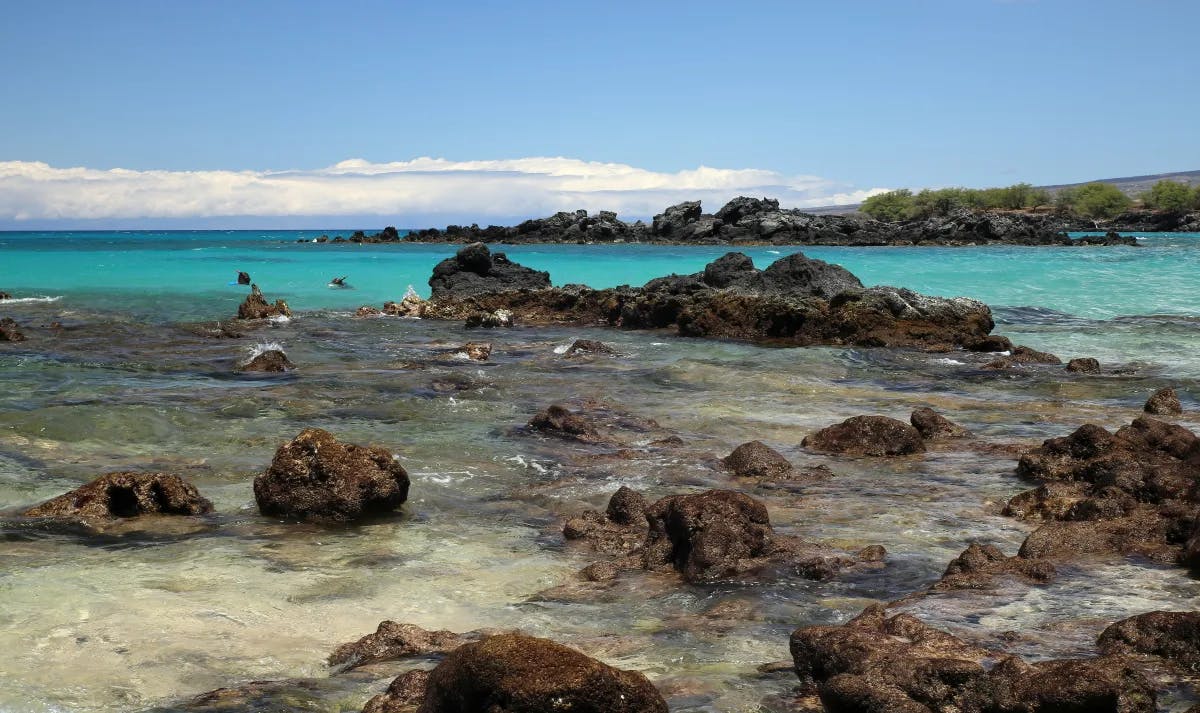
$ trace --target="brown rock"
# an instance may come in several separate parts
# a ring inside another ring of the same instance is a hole
[[[212,512],[214,506],[200,494],[195,487],[178,476],[160,473],[114,472],[100,477],[76,489],[27,510],[22,514],[31,517],[52,517],[102,521],[118,518],[130,518],[145,515],[200,515]]]
[[[354,316],[359,318],[372,317],[378,316],[382,314],[381,310],[372,306],[365,305],[359,307],[356,311]]]
[[[644,541],[648,527],[646,512],[648,503],[641,494],[623,485],[610,499],[606,512],[602,514],[594,511],[588,511],[568,521],[563,528],[564,537],[569,540],[584,540],[596,551],[608,554],[622,554],[631,551]]]
[[[385,692],[370,699],[361,713],[414,713],[424,699],[429,680],[430,672],[422,670],[411,670],[395,678]]]
[[[1147,413],[1155,415],[1178,415],[1182,413],[1182,406],[1176,392],[1171,388],[1162,388],[1155,392],[1146,402],[1143,410]]]
[[[1076,358],[1070,360],[1065,369],[1070,372],[1095,374],[1101,372],[1101,366],[1097,359],[1093,358]]]
[[[968,351],[996,353],[1001,352],[1011,352],[1014,346],[1010,339],[1001,335],[988,335],[971,340],[963,344],[963,348]]]
[[[905,455],[924,452],[925,448],[921,435],[913,426],[891,418],[880,416],[855,416],[837,425],[830,426],[806,437],[802,442],[803,446],[815,452],[845,455],[885,456]]]
[[[281,373],[294,369],[295,365],[291,362],[283,351],[275,349],[262,351],[238,369],[242,372],[258,372]]]
[[[774,479],[785,475],[791,471],[793,466],[786,458],[776,451],[758,440],[742,444],[733,450],[731,454],[722,460],[722,464],[736,476],[753,478]]]
[[[0,319],[0,341],[17,342],[26,340],[25,335],[21,332],[17,323],[12,319],[7,317]]]
[[[446,630],[428,631],[415,625],[386,620],[379,624],[376,631],[354,642],[341,645],[329,656],[328,664],[347,670],[376,662],[447,653],[469,640],[463,636]]]
[[[967,589],[986,589],[991,587],[998,576],[1012,576],[1035,583],[1046,583],[1054,577],[1056,572],[1052,564],[1043,560],[1029,559],[1018,556],[1008,557],[996,546],[973,543],[949,564],[942,577],[933,587],[934,592]]]
[[[291,313],[287,303],[282,300],[277,300],[273,305],[268,303],[257,284],[251,286],[251,292],[239,307],[238,312],[238,319],[263,319],[280,316],[290,317]]]
[[[409,480],[405,470],[386,449],[343,444],[325,430],[309,428],[303,431],[292,441],[279,447],[270,467],[254,480],[254,494],[260,510],[264,515],[319,522],[346,522],[394,511],[407,499]]]
[[[569,358],[582,355],[616,355],[617,352],[607,345],[597,340],[577,339],[571,345],[565,352],[565,356]]]
[[[649,569],[674,567],[690,582],[715,581],[734,577],[761,564],[761,559],[777,552],[767,511],[764,505],[744,494],[727,490],[710,490],[699,494],[668,496],[652,504],[647,511],[650,527],[642,552],[644,566]]]
[[[528,428],[550,435],[590,442],[602,440],[600,433],[594,425],[578,414],[572,412],[562,405],[555,404],[548,407],[534,416],[528,424]]]
[[[487,711],[521,713],[667,713],[667,706],[658,692],[642,674],[613,668],[574,650],[551,641],[518,634],[503,634],[464,645],[448,655],[429,675],[426,693],[418,713],[481,713]]]
[[[454,351],[455,355],[464,355],[468,358],[475,361],[487,361],[492,353],[492,344],[484,342],[468,342]]]
[[[1097,645],[1104,654],[1141,654],[1164,658],[1183,669],[1192,672],[1200,670],[1200,611],[1176,612],[1156,611],[1135,616],[1116,622],[1105,629],[1098,639]]]
[[[910,417],[910,423],[920,434],[923,439],[928,440],[950,439],[966,437],[970,435],[969,431],[963,427],[942,416],[929,407],[914,410]]]

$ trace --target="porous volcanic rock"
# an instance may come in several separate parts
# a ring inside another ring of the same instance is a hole
[[[563,529],[564,537],[569,540],[585,541],[596,551],[607,554],[623,554],[632,551],[644,542],[648,528],[647,512],[648,504],[643,494],[622,485],[610,499],[606,510],[603,514],[591,509],[567,521]]]
[[[411,670],[402,674],[392,681],[384,692],[370,699],[361,713],[414,713],[424,699],[431,671],[421,670]]]
[[[1146,402],[1143,409],[1146,413],[1154,415],[1178,415],[1182,413],[1182,405],[1174,389],[1170,388],[1163,388],[1155,392]]]
[[[452,352],[456,355],[461,355],[473,361],[487,361],[490,357],[493,348],[491,342],[468,342]]]
[[[743,478],[754,478],[773,479],[781,477],[792,471],[793,466],[783,455],[760,441],[755,440],[740,445],[722,460],[722,464],[736,476]]]
[[[291,317],[291,312],[286,302],[280,298],[273,304],[269,304],[258,286],[254,283],[251,287],[251,292],[238,308],[238,318],[248,320],[265,319],[275,317]]]
[[[24,511],[24,516],[65,518],[89,521],[101,521],[119,518],[130,518],[146,515],[175,515],[194,516],[213,512],[212,503],[201,495],[195,487],[178,476],[164,473],[114,472],[102,476],[78,488]]]
[[[1098,359],[1090,358],[1075,358],[1070,360],[1065,369],[1070,372],[1095,374],[1101,372],[1101,367]]]
[[[407,498],[410,481],[405,470],[386,449],[340,443],[330,432],[311,427],[278,449],[270,467],[254,479],[254,495],[263,515],[318,522],[341,523],[395,511]]]
[[[539,412],[529,421],[528,428],[544,434],[588,442],[595,442],[603,439],[597,427],[583,416],[570,410],[562,405],[554,404]]]
[[[0,320],[0,341],[15,342],[25,341],[26,337],[20,330],[18,325],[15,320],[5,317]]]
[[[666,703],[651,683],[639,672],[619,670],[553,641],[517,634],[501,634],[463,645],[452,652],[430,673],[419,713],[480,713],[485,711],[525,713],[667,713]]]
[[[462,248],[452,257],[437,264],[429,281],[433,299],[448,297],[468,297],[480,294],[497,293],[520,290],[538,290],[550,287],[550,278],[547,272],[533,270],[510,261],[504,253],[492,254],[485,244],[477,241]]]
[[[992,587],[996,578],[1002,576],[1010,576],[1034,583],[1047,583],[1057,574],[1054,566],[1049,562],[1037,559],[1029,559],[1019,556],[1007,557],[996,545],[972,543],[966,550],[949,563],[942,577],[933,587],[933,591],[945,591],[967,589],[987,589]]]
[[[617,355],[616,351],[606,344],[597,340],[581,339],[577,339],[568,347],[564,354],[568,358],[587,355]]]
[[[898,456],[925,452],[925,447],[921,434],[911,425],[892,418],[880,416],[856,416],[845,421],[825,428],[804,438],[801,445],[814,452],[857,456]]]
[[[967,429],[951,421],[930,408],[925,407],[914,410],[910,417],[910,423],[920,434],[924,440],[936,440],[962,438],[971,435]]]
[[[652,504],[646,512],[651,526],[642,551],[643,565],[648,569],[674,567],[690,582],[714,581],[731,578],[760,564],[762,559],[778,552],[766,508],[762,503],[744,494],[727,490],[711,490],[699,494],[668,496]]]
[[[238,368],[241,372],[260,372],[277,373],[286,372],[295,368],[295,366],[283,351],[278,349],[268,349],[257,354],[247,363]]]
[[[379,624],[376,631],[355,641],[341,645],[329,656],[328,663],[346,670],[371,663],[447,653],[472,639],[463,635],[444,630],[429,631],[415,625],[386,620]]]
[[[1097,647],[1106,654],[1139,654],[1164,658],[1186,671],[1193,672],[1200,670],[1200,612],[1192,611],[1180,612],[1156,611],[1138,615],[1116,622],[1105,629],[1097,640]]]

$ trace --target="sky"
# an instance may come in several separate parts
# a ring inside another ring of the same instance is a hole
[[[648,217],[673,202],[699,197],[711,211],[733,195],[768,195],[796,208],[852,201],[887,188],[1061,183],[1200,168],[1199,99],[1191,49],[1200,7],[1194,0],[869,0],[827,2],[579,1],[442,2],[255,0],[73,2],[9,0],[0,7],[0,98],[0,228],[78,227],[405,226],[500,222],[577,208],[617,210],[623,217]]]

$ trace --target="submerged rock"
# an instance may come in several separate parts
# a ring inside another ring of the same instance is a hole
[[[415,625],[386,620],[379,624],[376,631],[356,641],[341,645],[329,656],[328,663],[346,670],[376,662],[447,653],[471,639],[463,635],[444,630],[429,631]]]
[[[569,358],[584,355],[617,355],[616,351],[601,341],[584,339],[577,339],[569,346],[564,355]]]
[[[457,356],[463,356],[474,361],[488,361],[492,352],[492,344],[487,342],[469,342],[456,349],[453,353]]]
[[[247,320],[264,319],[275,317],[291,317],[291,312],[286,302],[281,299],[272,304],[268,303],[266,299],[258,286],[255,284],[251,286],[251,292],[239,307],[238,312],[238,318]]]
[[[454,257],[444,260],[435,266],[429,282],[434,299],[449,297],[469,297],[480,294],[524,290],[536,290],[550,287],[550,278],[547,272],[533,270],[509,261],[504,253],[492,254],[485,244],[477,242],[461,248]]]
[[[545,434],[589,442],[595,442],[603,439],[595,425],[581,415],[573,412],[561,405],[554,404],[536,414],[528,423],[529,428]]]
[[[845,625],[804,627],[791,634],[790,647],[797,676],[815,683],[822,704],[830,711],[921,713],[936,711],[963,713],[1020,713],[1033,711],[1083,713],[1153,713],[1157,697],[1150,681],[1122,657],[1042,661],[1030,664],[1015,657],[1006,657],[989,670],[982,664],[996,657],[993,653],[966,643],[905,613],[889,617],[883,606],[873,605]]]
[[[399,676],[391,682],[385,692],[370,699],[361,713],[414,713],[424,698],[430,675],[430,671],[420,670],[411,670]]]
[[[74,490],[24,511],[23,515],[31,517],[51,517],[95,521],[136,517],[144,515],[175,515],[194,516],[213,512],[212,503],[201,495],[195,487],[178,476],[163,473],[115,472],[100,477]]]
[[[967,429],[953,422],[928,407],[914,410],[910,417],[910,423],[919,433],[924,440],[931,440],[950,439],[967,437],[971,434]]]
[[[666,703],[651,683],[639,672],[619,670],[553,641],[517,634],[502,634],[464,645],[449,654],[429,675],[419,713],[480,713],[485,711],[526,713],[667,713]]]
[[[241,372],[260,372],[277,373],[286,372],[295,368],[295,366],[283,351],[278,349],[267,349],[257,354],[247,363],[238,368]]]
[[[636,548],[645,540],[648,528],[647,512],[648,504],[643,495],[623,485],[612,496],[604,513],[590,510],[568,520],[563,529],[564,538],[585,541],[596,551],[607,554],[624,554]]]
[[[13,319],[5,317],[0,320],[0,341],[16,342],[25,341],[26,339],[25,335],[20,331],[19,326]]]
[[[804,438],[802,446],[816,452],[844,455],[871,456],[898,456],[925,452],[925,446],[920,433],[913,426],[889,417],[877,416],[856,416],[845,421],[825,428]]]
[[[793,466],[785,457],[760,441],[752,441],[743,444],[734,449],[732,453],[722,460],[722,464],[737,477],[748,478],[776,479],[792,471]]]
[[[1200,670],[1200,612],[1193,611],[1183,612],[1156,611],[1131,617],[1114,623],[1104,630],[1096,642],[1099,649],[1106,654],[1137,654],[1161,657],[1186,671],[1193,672]]]
[[[270,467],[254,479],[254,493],[259,508],[263,515],[318,522],[342,523],[394,511],[407,499],[410,481],[405,470],[386,449],[341,443],[327,431],[311,428],[303,431],[292,441],[279,447]]]
[[[949,563],[942,577],[933,587],[933,591],[944,591],[966,589],[986,589],[992,587],[996,578],[1000,576],[1010,576],[1036,583],[1047,583],[1057,574],[1054,566],[1047,561],[1016,556],[1008,557],[996,546],[973,543],[962,553]]]
[[[1155,392],[1146,402],[1143,410],[1147,413],[1154,415],[1178,415],[1182,413],[1182,405],[1174,389],[1170,388],[1162,388]]]
[[[1095,374],[1101,372],[1101,367],[1099,361],[1094,358],[1076,358],[1070,360],[1065,369],[1070,372]]]

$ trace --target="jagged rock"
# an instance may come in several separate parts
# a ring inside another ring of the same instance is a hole
[[[358,307],[355,313],[355,317],[359,317],[359,318],[380,316],[383,312],[379,309],[368,305]]]
[[[290,317],[291,313],[287,303],[281,299],[276,301],[273,305],[268,303],[258,286],[254,283],[251,287],[251,292],[239,307],[238,312],[238,318],[247,320],[258,319],[265,319],[273,317]]]
[[[502,634],[464,645],[449,654],[429,675],[425,695],[418,713],[480,713],[484,711],[534,713],[667,713],[667,705],[652,684],[640,673],[615,669],[572,649],[548,640],[517,634]]]
[[[400,302],[391,301],[385,302],[382,308],[382,313],[389,316],[416,318],[420,318],[424,316],[428,302],[412,292],[410,287],[410,294],[405,295]]]
[[[607,554],[622,554],[632,551],[645,540],[648,527],[646,512],[648,504],[643,495],[623,485],[611,497],[605,513],[588,510],[564,524],[563,532],[565,539],[586,541],[595,551]]]
[[[88,521],[100,521],[149,515],[175,515],[194,516],[213,512],[212,503],[201,495],[195,487],[178,476],[163,473],[113,472],[102,476],[76,489],[26,510],[22,514],[29,517],[45,517],[66,518]]]
[[[492,344],[485,342],[468,342],[454,351],[454,355],[462,355],[473,361],[487,361],[492,353]]]
[[[589,442],[601,441],[602,438],[597,428],[582,416],[572,412],[564,406],[556,404],[548,407],[537,414],[528,422],[528,427],[542,433]]]
[[[1017,556],[1008,557],[996,546],[973,543],[962,553],[949,563],[942,577],[933,587],[934,592],[965,589],[986,589],[992,586],[997,576],[1013,576],[1036,583],[1047,583],[1057,574],[1054,566],[1049,562]]]
[[[793,469],[792,464],[783,456],[773,449],[759,441],[750,441],[735,448],[731,454],[722,460],[723,465],[738,477],[773,479],[784,476]]]
[[[651,526],[642,553],[644,566],[649,569],[674,567],[690,582],[716,581],[733,577],[757,565],[758,561],[777,552],[767,511],[763,504],[741,493],[725,490],[710,490],[700,494],[668,496],[652,504],[646,512]]]
[[[699,220],[702,214],[700,201],[688,201],[666,208],[664,212],[653,217],[650,234],[658,236],[682,236],[689,225]]]
[[[1163,388],[1155,392],[1146,402],[1143,410],[1147,413],[1154,415],[1178,415],[1182,413],[1182,405],[1174,389],[1170,388]]]
[[[470,639],[460,634],[444,630],[429,631],[415,625],[386,620],[379,624],[376,631],[355,641],[341,645],[329,656],[328,663],[346,670],[376,662],[448,653]]]
[[[248,362],[240,367],[238,371],[247,372],[270,372],[277,373],[284,372],[294,369],[295,365],[291,362],[283,351],[276,349],[269,349],[257,354]]]
[[[1076,358],[1070,360],[1065,369],[1070,372],[1095,374],[1101,372],[1101,366],[1097,359],[1093,358]]]
[[[363,709],[361,713],[414,713],[424,698],[428,684],[430,672],[423,670],[412,670],[402,674],[393,680],[385,692],[371,698]]]
[[[1142,654],[1164,658],[1183,669],[1192,672],[1200,670],[1200,611],[1179,612],[1155,611],[1135,616],[1116,622],[1105,629],[1098,639],[1097,645],[1104,654]]]
[[[883,606],[873,605],[845,625],[804,627],[792,633],[790,647],[797,676],[815,682],[822,704],[830,711],[925,713],[933,711],[964,713],[1022,713],[1035,711],[1073,713],[1152,713],[1155,709],[1155,691],[1149,680],[1121,657],[1072,660],[1054,660],[1028,664],[1015,657],[1005,658],[989,670],[981,664],[995,655],[902,613],[889,618]]]
[[[985,364],[983,368],[992,369],[1006,369],[1015,365],[1032,364],[1062,364],[1061,359],[1054,354],[1038,351],[1023,345],[1019,345],[1012,348],[1009,355]]]
[[[1014,345],[1009,338],[1001,335],[988,335],[967,341],[963,344],[963,348],[968,351],[993,353],[1004,352],[1010,352],[1014,349]]]
[[[878,416],[856,416],[845,421],[825,428],[804,438],[802,446],[816,452],[846,455],[873,456],[898,456],[924,452],[925,448],[921,435],[913,426],[888,417]]]
[[[969,431],[963,427],[942,416],[930,408],[925,407],[914,410],[910,417],[910,423],[920,434],[924,440],[934,440],[960,438],[966,437],[970,435]]]
[[[270,467],[254,479],[254,494],[259,508],[263,515],[319,522],[341,523],[395,511],[408,497],[409,479],[405,470],[386,449],[341,443],[327,431],[311,428],[303,431],[292,441],[279,447]]]
[[[483,328],[492,329],[513,326],[513,313],[509,310],[502,309],[492,312],[477,312],[467,317],[465,324],[466,329]]]
[[[484,243],[472,243],[459,250],[455,257],[444,260],[436,265],[429,281],[433,298],[450,297],[468,297],[479,294],[494,293],[523,290],[536,290],[550,287],[549,273],[524,267],[510,261],[504,253],[491,253]]]
[[[581,355],[616,355],[617,352],[607,345],[600,341],[584,339],[576,339],[568,348],[564,355],[569,358]]]
[[[0,319],[0,341],[16,342],[25,341],[26,337],[20,330],[18,324],[12,319],[7,317]]]

